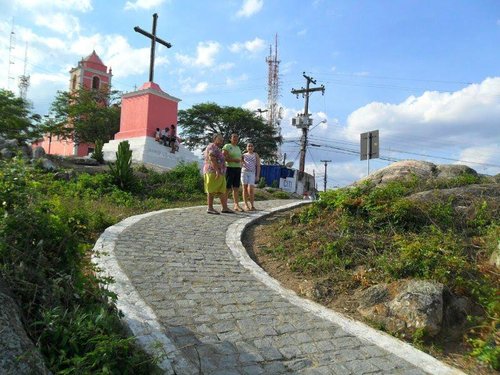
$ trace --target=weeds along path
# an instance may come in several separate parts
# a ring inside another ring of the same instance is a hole
[[[306,202],[301,201],[278,200],[258,202],[258,212],[215,215],[207,215],[205,207],[171,209],[131,217],[106,230],[96,244],[94,261],[99,264],[104,274],[113,277],[116,282],[110,287],[118,296],[118,307],[124,312],[124,319],[139,342],[146,350],[160,357],[160,366],[166,374],[364,374],[462,374],[456,370],[398,340],[314,303],[300,298],[291,291],[283,289],[277,281],[271,278],[249,258],[240,240],[242,231],[251,221],[277,210],[288,209]]]

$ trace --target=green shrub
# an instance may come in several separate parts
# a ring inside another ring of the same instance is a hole
[[[122,141],[119,145],[116,154],[116,161],[114,164],[110,164],[110,172],[114,179],[114,181],[121,189],[126,190],[132,188],[134,182],[134,176],[132,166],[132,152],[129,145],[128,141]]]
[[[97,140],[95,143],[95,148],[91,158],[95,159],[98,163],[104,163],[103,145],[103,141],[101,140]]]
[[[277,191],[272,193],[272,197],[276,199],[289,199],[290,197],[289,193],[282,191]]]
[[[263,189],[266,185],[266,181],[264,177],[261,177],[259,180],[258,184],[257,185],[258,188]]]

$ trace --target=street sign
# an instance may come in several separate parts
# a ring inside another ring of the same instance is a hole
[[[367,160],[377,158],[379,157],[379,131],[377,130],[367,132],[361,134],[360,146],[361,146],[360,154],[361,160]]]

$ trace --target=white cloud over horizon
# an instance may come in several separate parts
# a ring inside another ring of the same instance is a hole
[[[241,43],[234,43],[229,46],[229,50],[234,53],[238,53],[242,51],[246,51],[253,54],[253,53],[257,53],[263,50],[266,46],[266,45],[265,41],[257,37],[252,40]]]
[[[208,41],[204,42],[199,42],[196,49],[196,56],[192,57],[187,55],[179,54],[175,55],[177,60],[182,63],[192,66],[208,67],[212,67],[215,63],[215,59],[217,55],[220,51],[221,47],[220,43],[213,41]]]
[[[460,141],[466,144],[473,141],[475,145],[480,145],[486,142],[491,142],[491,134],[498,133],[500,114],[500,77],[485,78],[481,83],[472,84],[456,92],[445,92],[427,91],[419,96],[411,96],[399,104],[372,102],[354,111],[348,116],[345,131],[346,138],[352,141],[358,141],[360,133],[377,129],[386,136],[395,137],[402,137],[408,134],[424,137],[430,136],[446,140]],[[473,140],[470,134],[474,135]]]
[[[161,6],[166,0],[136,0],[135,2],[129,1],[127,1],[124,7],[125,10],[135,10],[139,9],[148,10]]]
[[[67,35],[70,37],[74,34],[80,34],[80,26],[79,19],[76,17],[68,14],[60,13],[53,13],[55,14],[44,15],[44,16],[38,14],[35,18],[35,24],[37,25],[46,27],[53,31],[58,33]]]
[[[39,8],[43,8],[46,15],[46,12],[51,9],[63,9],[82,12],[88,12],[93,10],[92,1],[90,0],[53,0],[49,1],[43,0],[14,0],[14,5],[27,9],[31,11],[36,12]]]
[[[259,12],[262,8],[264,4],[264,0],[244,0],[242,5],[240,9],[238,11],[236,15],[238,17],[250,17],[255,14]]]

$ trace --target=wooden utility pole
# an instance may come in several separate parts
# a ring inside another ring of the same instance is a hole
[[[324,192],[326,192],[327,182],[327,164],[332,161],[330,160],[322,160],[320,161],[324,163],[325,170],[324,171]]]
[[[301,94],[305,99],[305,104],[303,117],[307,123],[302,126],[301,151],[300,153],[299,176],[299,180],[302,180],[303,176],[304,176],[305,160],[307,144],[307,140],[308,130],[310,125],[308,108],[309,110],[309,97],[311,92],[321,91],[323,95],[325,90],[324,84],[319,87],[310,88],[310,83],[316,84],[316,81],[311,77],[307,76],[304,71],[303,76],[306,80],[306,88],[302,88],[297,90],[292,89],[291,93],[297,95]]]

